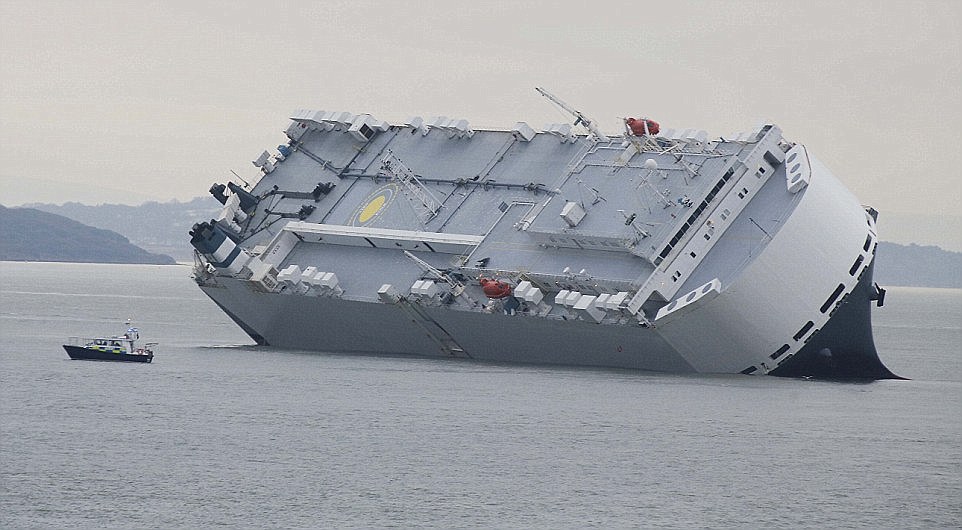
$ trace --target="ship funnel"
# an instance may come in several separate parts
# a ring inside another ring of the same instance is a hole
[[[239,197],[241,210],[248,214],[252,214],[259,201],[256,197],[239,186],[230,181],[227,185],[231,192]]]
[[[234,274],[239,273],[250,259],[250,255],[244,250],[236,245],[224,229],[213,220],[195,224],[189,232],[192,246],[200,253],[206,257],[214,267],[227,270]]]
[[[227,199],[226,190],[226,186],[223,184],[218,184],[214,183],[209,190],[209,191],[213,197],[219,201],[222,205],[226,203]]]

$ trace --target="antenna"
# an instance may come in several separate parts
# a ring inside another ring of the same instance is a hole
[[[584,125],[597,140],[606,139],[606,137],[594,124],[592,120],[588,118],[582,113],[573,108],[563,101],[540,87],[535,87],[535,90],[545,97],[576,118],[573,125]]]
[[[647,231],[636,225],[637,214],[635,213],[628,214],[625,210],[619,209],[618,208],[617,212],[621,213],[625,220],[625,225],[631,227],[640,238],[645,238],[650,236],[651,234]]]
[[[237,173],[233,170],[231,168],[230,172],[236,176],[234,177],[236,177],[243,182],[246,188],[250,189],[250,184],[245,180]]]
[[[645,164],[645,168],[648,170],[648,174],[640,179],[640,183],[634,188],[637,190],[646,187],[652,191],[656,195],[663,206],[664,209],[670,207],[674,204],[668,199],[666,195],[669,190],[664,193],[660,192],[655,186],[650,183],[649,178],[657,169],[657,164],[652,159],[648,159]],[[653,162],[653,164],[649,164],[649,162]]]
[[[586,184],[579,178],[576,179],[580,187],[588,191],[592,194],[592,206],[602,201],[607,201],[600,193],[596,188],[590,187]],[[582,206],[584,206],[584,202],[582,198]],[[580,195],[580,188],[579,190],[579,197]]]

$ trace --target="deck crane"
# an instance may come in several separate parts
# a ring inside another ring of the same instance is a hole
[[[595,125],[593,121],[580,112],[573,108],[563,101],[540,87],[535,87],[535,90],[545,97],[576,118],[573,125],[584,125],[598,141],[607,138]]]
[[[436,279],[444,282],[451,287],[451,292],[455,297],[462,296],[473,305],[479,304],[465,292],[466,286],[460,281],[448,274],[443,272],[404,249],[403,254],[417,264],[424,272],[429,274]]]

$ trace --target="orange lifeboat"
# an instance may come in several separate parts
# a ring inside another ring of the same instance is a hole
[[[654,135],[658,133],[660,129],[659,124],[652,120],[645,118],[639,119],[628,117],[630,118],[626,118],[626,123],[634,136],[642,136],[646,135],[646,123],[647,125],[647,134]]]
[[[493,299],[500,299],[511,295],[512,291],[512,288],[510,284],[498,280],[481,277],[479,280],[482,290],[487,297]]]

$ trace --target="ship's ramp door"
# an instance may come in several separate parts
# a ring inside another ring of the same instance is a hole
[[[410,316],[413,322],[424,330],[430,338],[436,342],[444,353],[453,357],[472,358],[454,339],[443,327],[439,324],[420,306],[403,298],[397,305]]]

